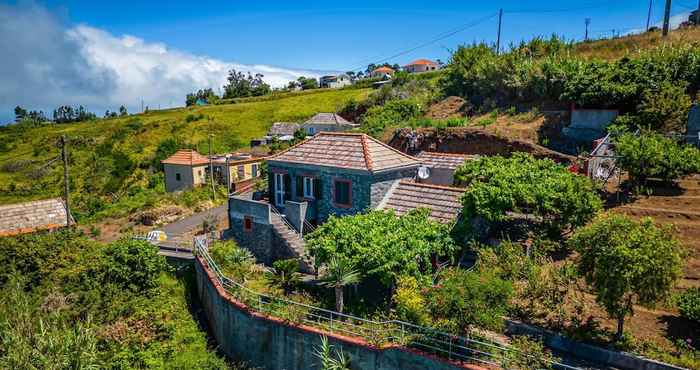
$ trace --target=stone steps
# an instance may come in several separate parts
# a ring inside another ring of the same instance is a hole
[[[284,241],[287,246],[302,262],[301,269],[305,272],[312,272],[313,268],[313,259],[309,256],[305,247],[305,242],[298,232],[290,227],[282,218],[279,214],[271,213],[271,224],[275,233]]]

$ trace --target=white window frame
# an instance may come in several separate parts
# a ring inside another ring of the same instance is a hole
[[[310,177],[303,177],[303,197],[309,199],[314,199],[314,191],[313,186],[314,178]]]
[[[284,173],[274,173],[275,197],[275,205],[278,207],[284,207],[285,196],[284,181]]]

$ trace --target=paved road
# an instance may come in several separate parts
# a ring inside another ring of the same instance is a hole
[[[178,221],[168,224],[161,229],[168,235],[168,238],[185,234],[193,230],[201,227],[204,220],[209,214],[213,214],[218,219],[225,216],[227,211],[227,203],[209,210],[194,214]]]

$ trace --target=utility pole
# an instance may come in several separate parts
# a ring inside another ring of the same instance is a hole
[[[227,197],[230,197],[231,193],[231,178],[229,160],[229,156],[227,153],[225,161],[226,163],[226,175],[227,193]]]
[[[500,48],[501,30],[502,22],[503,8],[499,9],[498,28],[497,40],[496,47],[496,53],[498,56],[500,52]]]
[[[671,0],[666,0],[664,14],[663,27],[662,36],[665,37],[668,35],[670,23],[670,22]]]
[[[68,166],[67,145],[67,141],[65,135],[60,136],[61,155],[63,163],[64,175],[64,201],[66,212],[66,227],[70,229],[71,227],[71,216],[69,202],[69,175]]]
[[[698,5],[695,16],[695,22],[694,22],[696,26],[700,25],[700,0],[698,0]]]
[[[588,41],[588,35],[589,27],[591,20],[591,18],[585,18],[585,35],[584,40],[587,41]]]
[[[649,5],[647,19],[645,31],[649,31],[650,26],[650,22],[652,13],[653,5],[653,0],[649,0]]]
[[[209,138],[208,142],[209,152],[209,165],[210,179],[212,191],[212,196],[214,203],[216,199],[215,187],[213,173],[212,151],[212,145],[211,140],[213,135],[209,134],[208,138]]]

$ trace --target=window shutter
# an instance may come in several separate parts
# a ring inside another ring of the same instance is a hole
[[[303,192],[303,182],[304,178],[301,176],[297,176],[295,177],[296,181],[296,197],[303,197],[304,193]]]
[[[290,200],[291,198],[291,178],[289,174],[284,174],[283,176],[284,180],[284,184],[285,200]]]
[[[322,188],[321,181],[319,178],[315,178],[313,181],[314,198],[318,200],[322,199]]]

